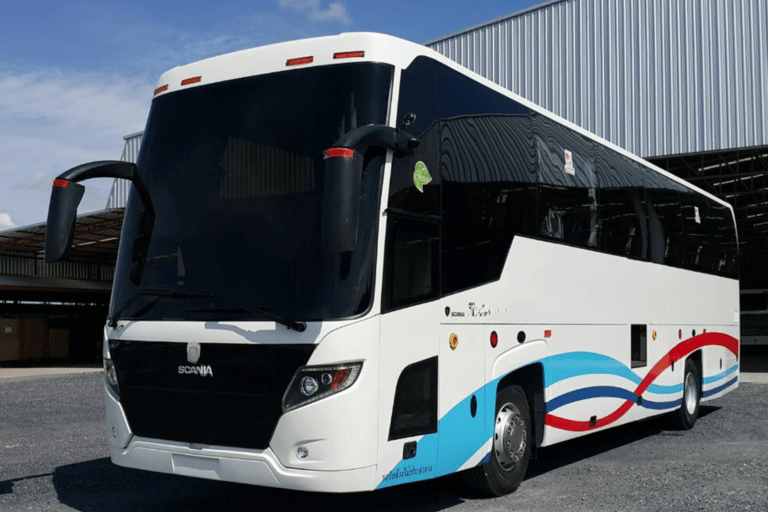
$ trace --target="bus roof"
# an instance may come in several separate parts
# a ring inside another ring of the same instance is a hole
[[[415,58],[422,56],[431,58],[522,104],[531,109],[554,120],[608,148],[636,161],[649,168],[729,208],[733,218],[733,209],[730,204],[610,142],[458,64],[428,47],[389,35],[365,32],[353,32],[336,35],[290,41],[242,50],[209,58],[174,68],[161,75],[155,93],[155,97],[181,90],[208,84],[298,68],[364,61],[386,63],[401,69],[407,68]]]

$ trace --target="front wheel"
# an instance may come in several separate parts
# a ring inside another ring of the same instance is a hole
[[[518,386],[509,386],[497,392],[493,439],[490,460],[485,464],[464,472],[468,484],[476,490],[484,494],[500,496],[514,492],[519,486],[526,472],[531,450],[531,422],[528,404],[522,389]]]
[[[701,393],[701,382],[696,365],[690,358],[686,360],[684,369],[683,390],[683,400],[680,408],[670,413],[669,419],[672,426],[678,430],[689,430],[694,426],[698,417]]]

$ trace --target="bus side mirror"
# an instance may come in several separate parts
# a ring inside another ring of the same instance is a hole
[[[136,165],[130,162],[116,161],[98,161],[77,166],[63,173],[54,180],[47,221],[45,248],[45,261],[49,263],[65,260],[68,254],[73,240],[77,209],[86,188],[76,182],[94,178],[119,178],[131,181],[140,197],[144,211],[141,217],[139,231],[134,248],[132,261],[131,280],[135,284],[139,284],[154,223],[155,214],[147,188]]]
[[[324,204],[322,209],[321,230],[322,236],[321,241],[323,249],[332,253],[338,253],[353,250],[357,242],[357,234],[359,203],[363,166],[363,155],[353,149],[335,147],[325,151],[325,165]]]
[[[383,125],[375,125],[371,124],[357,128],[349,132],[336,141],[333,147],[325,151],[325,168],[324,201],[322,209],[321,230],[322,228],[321,242],[323,249],[334,254],[354,250],[357,240],[357,226],[361,184],[364,158],[362,153],[365,147],[370,146],[393,150],[396,156],[411,155],[419,144],[419,140],[403,130]]]
[[[73,240],[77,208],[84,194],[85,187],[76,183],[62,179],[55,179],[53,186],[47,219],[45,245],[45,260],[49,263],[60,261],[66,257]]]

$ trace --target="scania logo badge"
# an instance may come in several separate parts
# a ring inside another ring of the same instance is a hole
[[[449,316],[450,312],[450,308],[448,307],[446,307],[445,310],[445,315],[448,316]]]
[[[191,364],[195,364],[199,361],[201,353],[201,347],[199,343],[193,342],[187,344],[187,361]]]

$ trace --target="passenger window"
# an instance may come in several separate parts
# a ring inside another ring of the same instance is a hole
[[[682,231],[682,220],[679,195],[677,191],[671,190],[645,189],[648,213],[650,261],[677,267],[685,268],[685,260]]]
[[[387,246],[385,256],[384,283],[382,302],[382,311],[387,312],[433,299],[439,297],[439,222],[426,221],[390,212],[388,218]]]
[[[533,118],[533,133],[536,144],[539,189],[538,204],[538,234],[543,237],[557,239],[570,244],[597,249],[600,235],[599,230],[597,200],[597,180],[595,169],[593,144],[591,140],[537,113]]]
[[[599,188],[600,249],[604,252],[639,259],[647,259],[648,233],[646,208],[643,190],[643,169],[633,161],[611,151],[599,151],[597,157]]]
[[[441,171],[443,179],[443,238],[442,255],[444,295],[492,281],[500,278],[514,234],[535,235],[536,186],[531,147],[527,143],[530,130],[530,118],[526,116],[468,116],[442,120]]]

